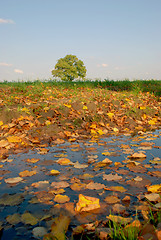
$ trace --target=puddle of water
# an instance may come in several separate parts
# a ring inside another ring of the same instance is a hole
[[[150,163],[150,161],[156,157],[161,157],[161,149],[153,146],[161,146],[161,130],[151,133],[147,133],[142,136],[137,136],[133,137],[127,136],[113,136],[101,139],[97,142],[84,141],[80,141],[73,143],[66,142],[60,145],[51,146],[46,149],[50,150],[46,154],[40,155],[36,149],[27,153],[10,155],[7,161],[3,162],[0,171],[0,177],[3,177],[0,186],[0,200],[6,194],[23,194],[23,201],[17,205],[11,206],[2,203],[0,206],[0,224],[4,228],[1,240],[8,239],[34,239],[32,231],[36,226],[42,226],[49,230],[54,217],[60,214],[60,210],[54,201],[55,194],[48,196],[48,192],[52,189],[51,183],[64,181],[70,184],[68,188],[64,188],[65,193],[70,199],[70,203],[77,204],[79,194],[95,197],[99,198],[101,203],[101,209],[96,211],[82,214],[77,214],[77,216],[73,216],[71,224],[76,225],[76,224],[87,223],[93,220],[106,218],[113,206],[112,204],[106,204],[104,200],[107,196],[112,195],[117,196],[121,201],[126,195],[130,196],[131,200],[127,207],[121,202],[126,208],[126,213],[131,216],[135,215],[136,211],[136,206],[143,204],[139,202],[138,195],[143,194],[147,192],[146,183],[150,185],[160,183],[160,175],[150,174],[150,172],[161,171],[160,164]],[[72,190],[70,187],[74,182],[80,182],[87,185],[91,180],[97,183],[101,183],[109,188],[112,186],[123,186],[127,191],[122,193],[102,189],[98,190],[84,189],[83,187],[80,191]],[[23,177],[23,181],[14,185],[10,185],[5,182],[5,179],[18,177],[20,172],[25,170],[36,170],[36,174],[29,177]],[[140,168],[129,168],[127,164],[128,157],[132,152],[143,151],[146,155],[146,160],[135,160],[134,166],[140,166]],[[88,168],[76,168],[73,166],[65,166],[59,165],[56,161],[62,157],[68,158],[71,162],[76,163],[77,161],[81,164],[88,164]],[[37,218],[37,223],[33,225],[22,222],[22,215],[27,211]],[[117,174],[123,178],[119,181],[107,181],[102,178],[104,174]],[[16,213],[19,213],[21,220],[17,223],[8,222],[7,217]],[[48,181],[48,183],[41,188],[35,188],[31,186],[33,182]],[[114,163],[101,167],[96,165],[104,159],[108,158]],[[139,177],[145,180],[145,185],[133,184],[136,177]],[[53,169],[60,171],[59,176],[50,176],[49,173]],[[142,146],[143,141],[153,143],[152,147]],[[81,179],[85,173],[91,174],[92,178]],[[26,161],[33,158],[40,160],[35,163],[30,163]],[[64,214],[71,213],[68,208]],[[35,196],[39,199],[34,202]],[[3,171],[9,171],[6,175]],[[47,214],[48,217],[42,220]],[[59,206],[64,206],[60,204]]]

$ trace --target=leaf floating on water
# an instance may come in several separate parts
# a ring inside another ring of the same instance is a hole
[[[138,176],[133,179],[133,180],[137,182],[139,182],[143,180],[144,179]]]
[[[15,225],[19,223],[20,221],[21,223],[21,218],[19,213],[16,213],[12,215],[8,215],[6,218],[7,222],[12,225]]]
[[[69,187],[69,183],[65,182],[66,181],[63,181],[59,182],[53,182],[51,183],[51,187],[56,188],[64,188]]]
[[[87,184],[86,187],[88,189],[95,190],[99,190],[105,188],[105,185],[100,183],[91,182]]]
[[[79,194],[79,200],[77,204],[76,205],[75,211],[79,212],[88,211],[94,210],[100,208],[99,199],[97,198],[86,196],[85,196],[81,194]]]
[[[74,183],[69,187],[74,191],[79,191],[85,188],[86,186],[86,184],[80,183]]]
[[[120,176],[117,174],[110,174],[106,175],[108,174],[103,174],[103,180],[112,181],[118,181],[122,179],[122,176]]]
[[[60,203],[65,203],[70,201],[70,199],[67,195],[63,195],[59,194],[55,196],[54,201]]]
[[[146,158],[146,155],[142,152],[138,152],[134,153],[130,156],[128,157],[132,159],[136,159],[139,158],[137,159],[142,158]]]
[[[14,194],[10,195],[6,193],[5,194],[4,193],[0,199],[0,204],[7,206],[10,205],[8,206],[13,206],[21,204],[24,200],[24,198],[22,194]]]
[[[26,161],[30,163],[35,163],[39,161],[40,159],[33,158],[31,159],[27,159]]]
[[[58,164],[63,165],[72,165],[73,163],[67,158],[59,158],[57,161]]]
[[[51,227],[51,233],[50,233],[46,235],[45,235],[43,239],[46,240],[52,239],[51,240],[57,239],[60,240],[65,240],[65,233],[67,232],[70,222],[71,221],[69,216],[65,216],[59,215],[61,216],[57,217]],[[48,237],[49,235],[49,238]]]
[[[117,197],[112,195],[111,196],[107,196],[104,200],[106,203],[111,204],[119,203],[120,201],[121,200]]]
[[[54,169],[50,171],[50,175],[59,175],[61,173],[57,170],[54,170]]]
[[[73,164],[74,167],[80,169],[87,168],[89,166],[86,164],[80,164],[77,160],[77,162]]]
[[[147,187],[147,190],[150,192],[157,193],[161,192],[161,184],[156,184],[158,185],[152,185]]]
[[[16,184],[24,180],[23,179],[22,177],[16,177],[14,178],[9,178],[4,180],[6,183],[11,184]]]
[[[111,187],[106,187],[103,189],[111,191],[122,192],[122,193],[127,191],[124,187],[120,186],[109,186]]]
[[[34,171],[25,170],[19,173],[20,178],[21,177],[29,177],[34,175],[38,172]]]
[[[49,181],[46,180],[37,182],[31,184],[32,187],[39,188],[45,188],[49,186]]]
[[[24,224],[28,224],[32,225],[32,226],[37,224],[38,223],[38,219],[31,214],[32,213],[27,212],[23,214],[22,213],[21,220]]]

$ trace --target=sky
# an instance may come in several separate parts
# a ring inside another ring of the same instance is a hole
[[[51,71],[59,59],[64,57],[68,54],[76,55],[79,59],[83,61],[87,69],[87,79],[99,79],[122,80],[126,78],[131,80],[140,79],[157,79],[161,80],[161,0],[58,0],[0,0],[0,81],[11,81],[24,80],[22,81],[53,79]]]

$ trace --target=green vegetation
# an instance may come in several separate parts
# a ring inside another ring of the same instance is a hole
[[[93,80],[77,81],[68,81],[62,82],[54,80],[43,80],[45,81],[35,80],[37,81],[15,82],[9,82],[5,81],[0,83],[0,87],[5,87],[3,88],[11,87],[13,91],[17,90],[25,93],[27,87],[31,87],[31,92],[32,94],[34,90],[36,94],[37,92],[41,93],[42,89],[46,87],[58,87],[58,88],[63,90],[65,88],[78,90],[76,89],[80,88],[100,88],[107,89],[113,91],[126,91],[136,93],[143,92],[147,92],[152,93],[156,96],[161,96],[161,80],[136,80],[132,81],[126,80],[119,81],[107,80],[102,81],[98,80],[92,81]],[[1,92],[3,93],[2,89]]]
[[[57,77],[64,81],[72,81],[77,78],[84,79],[86,75],[86,67],[85,67],[83,62],[80,60],[74,55],[67,55],[63,58],[60,58],[55,66],[55,70],[52,70],[52,75],[55,77]]]

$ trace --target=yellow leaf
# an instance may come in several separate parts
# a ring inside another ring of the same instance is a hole
[[[97,125],[95,123],[91,123],[93,124],[89,127],[92,128],[96,129]]]
[[[71,105],[69,104],[65,104],[63,105],[69,108],[71,108]]]
[[[88,109],[87,106],[83,106],[83,110],[87,110]]]
[[[47,126],[51,125],[51,123],[48,119],[47,121],[46,119],[45,124]]]
[[[96,131],[100,134],[98,135],[103,135],[105,133],[100,129],[99,129]]]
[[[85,196],[81,194],[79,194],[79,200],[77,204],[76,203],[76,207],[75,210],[79,212],[88,211],[100,208],[99,199],[97,198],[86,196]]]
[[[161,192],[161,184],[156,184],[158,185],[152,185],[147,187],[147,190],[150,192],[157,193]]]
[[[20,137],[16,136],[11,136],[7,137],[8,142],[13,143],[17,143],[22,141]]]
[[[129,223],[131,220],[131,218],[126,218],[119,216],[109,214],[111,215],[108,216],[106,217],[112,221],[116,222],[117,223],[123,223],[121,224]]]
[[[153,119],[148,121],[148,124],[151,125],[155,125],[157,121],[156,117],[155,119],[154,117]]]
[[[116,128],[113,128],[114,133],[115,132],[119,132],[120,131]]]
[[[68,229],[68,228],[70,221],[70,217],[68,216],[59,215],[61,216],[57,217],[51,227],[52,238],[42,238],[45,239],[52,239],[65,240],[65,234]]]
[[[57,175],[61,173],[57,170],[54,170],[54,169],[50,171],[51,176],[52,175]]]
[[[31,171],[25,170],[19,173],[20,178],[21,177],[29,177],[34,175],[38,172],[34,171]]]
[[[54,201],[58,203],[63,203],[71,201],[70,200],[70,199],[67,195],[63,195],[59,194],[55,196]]]
[[[108,113],[107,114],[110,119],[112,119],[114,115],[114,113],[110,112]]]
[[[141,106],[140,109],[143,110],[147,108],[145,106]]]
[[[4,125],[3,124],[3,121],[0,121],[0,126]]]
[[[97,132],[93,129],[91,129],[91,134],[97,134]]]
[[[57,161],[58,164],[63,165],[69,165],[73,164],[69,159],[65,158],[59,158]]]

